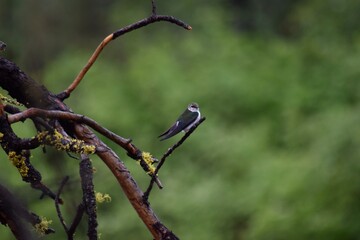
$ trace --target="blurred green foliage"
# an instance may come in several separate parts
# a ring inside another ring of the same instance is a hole
[[[107,47],[79,87],[66,102],[75,112],[87,115],[122,136],[132,138],[137,146],[159,157],[179,136],[160,143],[155,137],[168,127],[191,101],[199,102],[202,113],[207,119],[184,145],[171,156],[159,176],[166,187],[161,191],[155,190],[150,200],[161,220],[182,239],[327,239],[359,239],[360,219],[360,35],[360,2],[356,0],[295,0],[185,1],[158,1],[158,13],[174,15],[194,26],[189,32],[169,23],[158,23],[121,37]],[[68,86],[86,62],[99,42],[108,34],[115,30],[149,15],[151,8],[150,1],[24,1],[0,0],[0,39],[9,45],[4,55],[18,63],[22,69],[47,86],[51,91],[58,93]],[[99,231],[102,239],[150,239],[151,237],[124,196],[110,172],[98,158],[94,157],[96,190],[111,194],[112,202],[99,205]],[[43,173],[44,181],[56,190],[62,177],[69,174],[72,182],[64,188],[64,213],[69,223],[79,199],[78,161],[48,149],[47,155],[35,150],[33,162]],[[25,184],[3,155],[1,180],[21,195],[32,210],[53,220],[53,225],[58,233],[44,239],[64,239],[51,199],[37,200],[38,194]],[[141,187],[145,188],[149,179],[135,163],[125,155],[120,148],[108,142],[126,163]],[[16,130],[23,136],[31,136],[31,123],[25,128],[17,123]],[[0,227],[0,235],[10,239],[9,229]],[[78,237],[86,233],[86,225],[82,225]]]

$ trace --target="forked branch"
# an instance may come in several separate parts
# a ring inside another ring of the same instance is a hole
[[[139,21],[117,30],[106,37],[98,46],[86,64],[74,80],[64,92],[58,94],[58,97],[64,100],[70,96],[70,95],[76,88],[84,77],[85,75],[92,66],[100,54],[107,44],[119,37],[127,33],[140,28],[156,22],[164,21],[172,23],[191,31],[192,27],[186,23],[172,16],[166,15],[157,15],[156,10],[156,6],[154,1],[152,1],[152,14],[148,17]]]

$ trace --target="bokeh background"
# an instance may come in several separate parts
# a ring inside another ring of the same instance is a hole
[[[189,23],[194,30],[188,31],[168,23],[157,23],[128,34],[111,43],[104,51],[78,88],[66,102],[75,112],[87,115],[118,134],[132,138],[138,147],[159,157],[181,136],[160,143],[156,137],[171,124],[190,102],[199,102],[202,114],[208,118],[183,146],[174,153],[162,169],[160,176],[165,188],[161,191],[155,189],[150,199],[152,206],[164,224],[182,239],[240,240],[267,239],[360,239],[360,4],[359,0],[181,0],[158,0],[158,12],[175,16]],[[109,0],[61,0],[0,0],[0,39],[9,45],[3,56],[17,63],[23,70],[55,93],[59,93],[69,85],[86,62],[100,41],[113,31],[148,16],[151,11],[151,1]],[[96,191],[111,194],[112,202],[98,205],[100,239],[151,239],[150,235],[130,205],[110,172],[98,158],[93,156]],[[70,182],[65,188],[63,212],[68,224],[74,216],[74,209],[81,199],[77,160],[47,148],[47,155],[38,150],[33,152],[32,162],[43,174],[44,182],[56,191],[62,178],[69,174]],[[22,199],[32,211],[54,221],[51,226],[58,232],[43,239],[64,239],[65,235],[57,218],[53,202],[47,198],[39,201],[39,193],[20,180],[20,176],[4,154],[2,158],[0,181]],[[135,162],[128,157],[121,148],[107,141],[120,156],[133,174],[141,188],[145,189],[149,179]],[[14,126],[21,137],[29,137],[35,134],[31,122]],[[0,226],[0,239],[12,239],[8,228]],[[81,224],[76,239],[84,239],[87,224]]]

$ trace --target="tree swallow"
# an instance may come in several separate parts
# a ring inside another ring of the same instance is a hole
[[[0,41],[0,52],[3,51],[5,51],[6,45],[4,42]]]
[[[199,107],[197,103],[192,103],[190,104],[189,104],[187,109],[182,113],[174,124],[166,131],[159,136],[160,140],[162,141],[171,137],[182,131],[186,132],[196,123],[200,120],[200,116],[201,116],[199,109]]]

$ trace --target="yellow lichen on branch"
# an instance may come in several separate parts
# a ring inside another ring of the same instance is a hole
[[[141,158],[138,159],[137,162],[149,176],[154,177],[155,175],[155,180],[154,180],[160,189],[164,188],[163,187],[159,179],[158,178],[158,174],[156,174],[156,169],[157,169],[154,165],[155,162],[157,162],[157,159],[153,157],[152,156],[149,152],[142,152],[141,154]]]
[[[19,106],[23,106],[24,105],[20,103],[13,99],[11,99],[2,95],[1,93],[0,95],[0,99],[3,101],[13,105]]]
[[[95,153],[96,149],[97,148],[93,145],[86,144],[83,140],[75,139],[67,137],[63,135],[59,132],[56,130],[52,132],[45,131],[38,133],[36,137],[39,141],[40,143],[49,145],[54,146],[57,150],[62,151],[72,152],[80,154],[91,154]]]
[[[19,154],[14,151],[10,151],[8,154],[8,157],[9,159],[18,170],[21,176],[26,178],[29,170],[28,166],[26,164],[26,157],[21,154]]]
[[[147,174],[152,175],[155,173],[156,167],[153,165],[155,161],[151,154],[148,152],[142,152],[142,158],[138,160],[138,163],[142,166],[144,167],[143,163],[142,165],[142,159],[145,164],[146,164],[145,167],[146,169],[143,169],[147,171]]]
[[[52,220],[48,220],[44,217],[42,217],[40,223],[35,224],[35,230],[42,235],[45,235],[49,228],[49,226],[52,222]]]
[[[109,194],[99,193],[101,192],[96,192],[95,194],[96,202],[100,203],[107,202],[111,202],[111,196]]]

